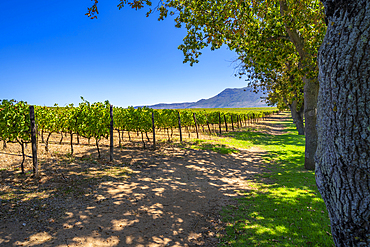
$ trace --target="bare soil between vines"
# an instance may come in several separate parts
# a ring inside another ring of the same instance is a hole
[[[262,157],[266,153],[255,147],[232,154],[220,154],[212,151],[191,149],[187,141],[182,144],[176,143],[160,142],[156,150],[144,149],[140,146],[127,145],[114,151],[115,162],[108,162],[108,147],[102,142],[102,159],[96,159],[96,148],[81,141],[81,145],[75,145],[73,156],[68,154],[69,147],[67,143],[59,145],[57,138],[51,140],[49,154],[41,150],[43,145],[39,146],[41,173],[40,179],[32,179],[29,157],[27,163],[26,175],[21,175],[18,167],[21,160],[17,144],[9,144],[7,148],[0,151],[0,246],[217,246],[219,241],[218,236],[223,233],[223,224],[219,215],[224,205],[237,205],[235,198],[241,196],[239,192],[251,190],[251,181],[255,181],[255,175],[264,171]],[[278,135],[283,127],[273,122],[287,115],[275,115],[271,118],[259,124],[257,129]]]

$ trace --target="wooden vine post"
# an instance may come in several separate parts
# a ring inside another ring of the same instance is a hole
[[[226,132],[228,132],[228,128],[227,124],[226,115],[224,115],[224,120],[225,124]]]
[[[70,142],[71,150],[71,154],[72,156],[74,151],[73,148],[73,133],[74,132],[70,131]]]
[[[36,133],[37,133],[35,121],[34,107],[32,104],[29,108],[30,112],[30,119],[31,137],[32,149],[33,167],[33,171],[35,178],[37,178],[39,177],[39,173],[37,155],[37,144]]]
[[[222,132],[221,129],[221,113],[219,112],[218,116],[219,114],[219,128],[220,136]]]
[[[231,114],[231,118],[232,130],[235,131],[234,129],[233,116]]]
[[[110,160],[112,163],[113,159],[113,130],[114,126],[113,113],[113,105],[110,105],[110,120],[111,118],[110,125]]]
[[[180,142],[182,142],[182,138],[181,123],[180,113],[178,110],[178,120],[179,128],[180,138]]]
[[[195,124],[196,131],[197,135],[197,139],[199,139],[198,127],[196,118],[196,114],[194,113],[193,112],[193,116]]]
[[[153,136],[153,149],[156,149],[156,144],[155,129],[155,123],[154,114],[154,110],[152,113],[152,122]]]

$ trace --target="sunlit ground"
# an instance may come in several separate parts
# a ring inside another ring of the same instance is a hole
[[[247,132],[229,133],[237,140],[249,140],[256,146],[269,152],[264,158],[265,163],[271,172],[259,174],[260,182],[255,183],[255,190],[245,193],[245,197],[239,200],[238,207],[229,207],[223,212],[224,219],[227,223],[227,233],[222,240],[222,245],[245,246],[334,246],[331,236],[330,223],[325,205],[316,187],[314,172],[305,170],[303,166],[304,162],[304,136],[299,136],[293,124],[290,120],[280,123],[286,126],[286,130],[279,135],[257,132]]]

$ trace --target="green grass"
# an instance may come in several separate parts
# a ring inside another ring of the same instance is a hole
[[[223,154],[239,153],[241,148],[242,149],[247,149],[253,146],[254,145],[253,141],[252,141],[247,138],[236,138],[233,136],[237,133],[235,132],[231,132],[227,133],[223,133],[223,136],[218,138],[215,140],[211,140],[193,139],[189,141],[187,145],[189,144],[191,149],[197,149],[214,151]],[[244,128],[245,131],[249,131],[253,129],[250,128]]]
[[[316,187],[314,172],[305,170],[303,166],[304,162],[304,136],[297,136],[293,122],[285,122],[286,132],[281,135],[273,135],[257,132],[235,132],[227,134],[237,142],[248,141],[269,153],[264,157],[265,165],[271,171],[259,175],[256,181],[251,182],[252,191],[244,192],[244,196],[239,201],[238,206],[229,206],[223,212],[223,221],[226,225],[225,229],[226,233],[221,239],[221,246],[334,246],[330,232],[330,223],[325,205]]]
[[[228,146],[224,144],[217,144],[211,143],[197,139],[194,143],[190,145],[191,149],[196,149],[213,151],[222,154],[226,154],[237,153],[241,152],[239,150],[232,147]]]

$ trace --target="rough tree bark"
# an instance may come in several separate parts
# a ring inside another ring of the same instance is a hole
[[[318,188],[327,206],[331,222],[332,234],[336,246],[370,246],[370,95],[370,0],[322,0],[325,7],[328,27],[326,35],[319,52],[319,76],[320,86],[318,106],[318,147],[316,155],[316,180]]]
[[[288,105],[290,109],[294,124],[295,124],[299,135],[304,135],[305,133],[303,118],[303,113],[304,109],[303,104],[298,110],[297,107],[297,101],[295,100],[290,104],[288,104]]]

